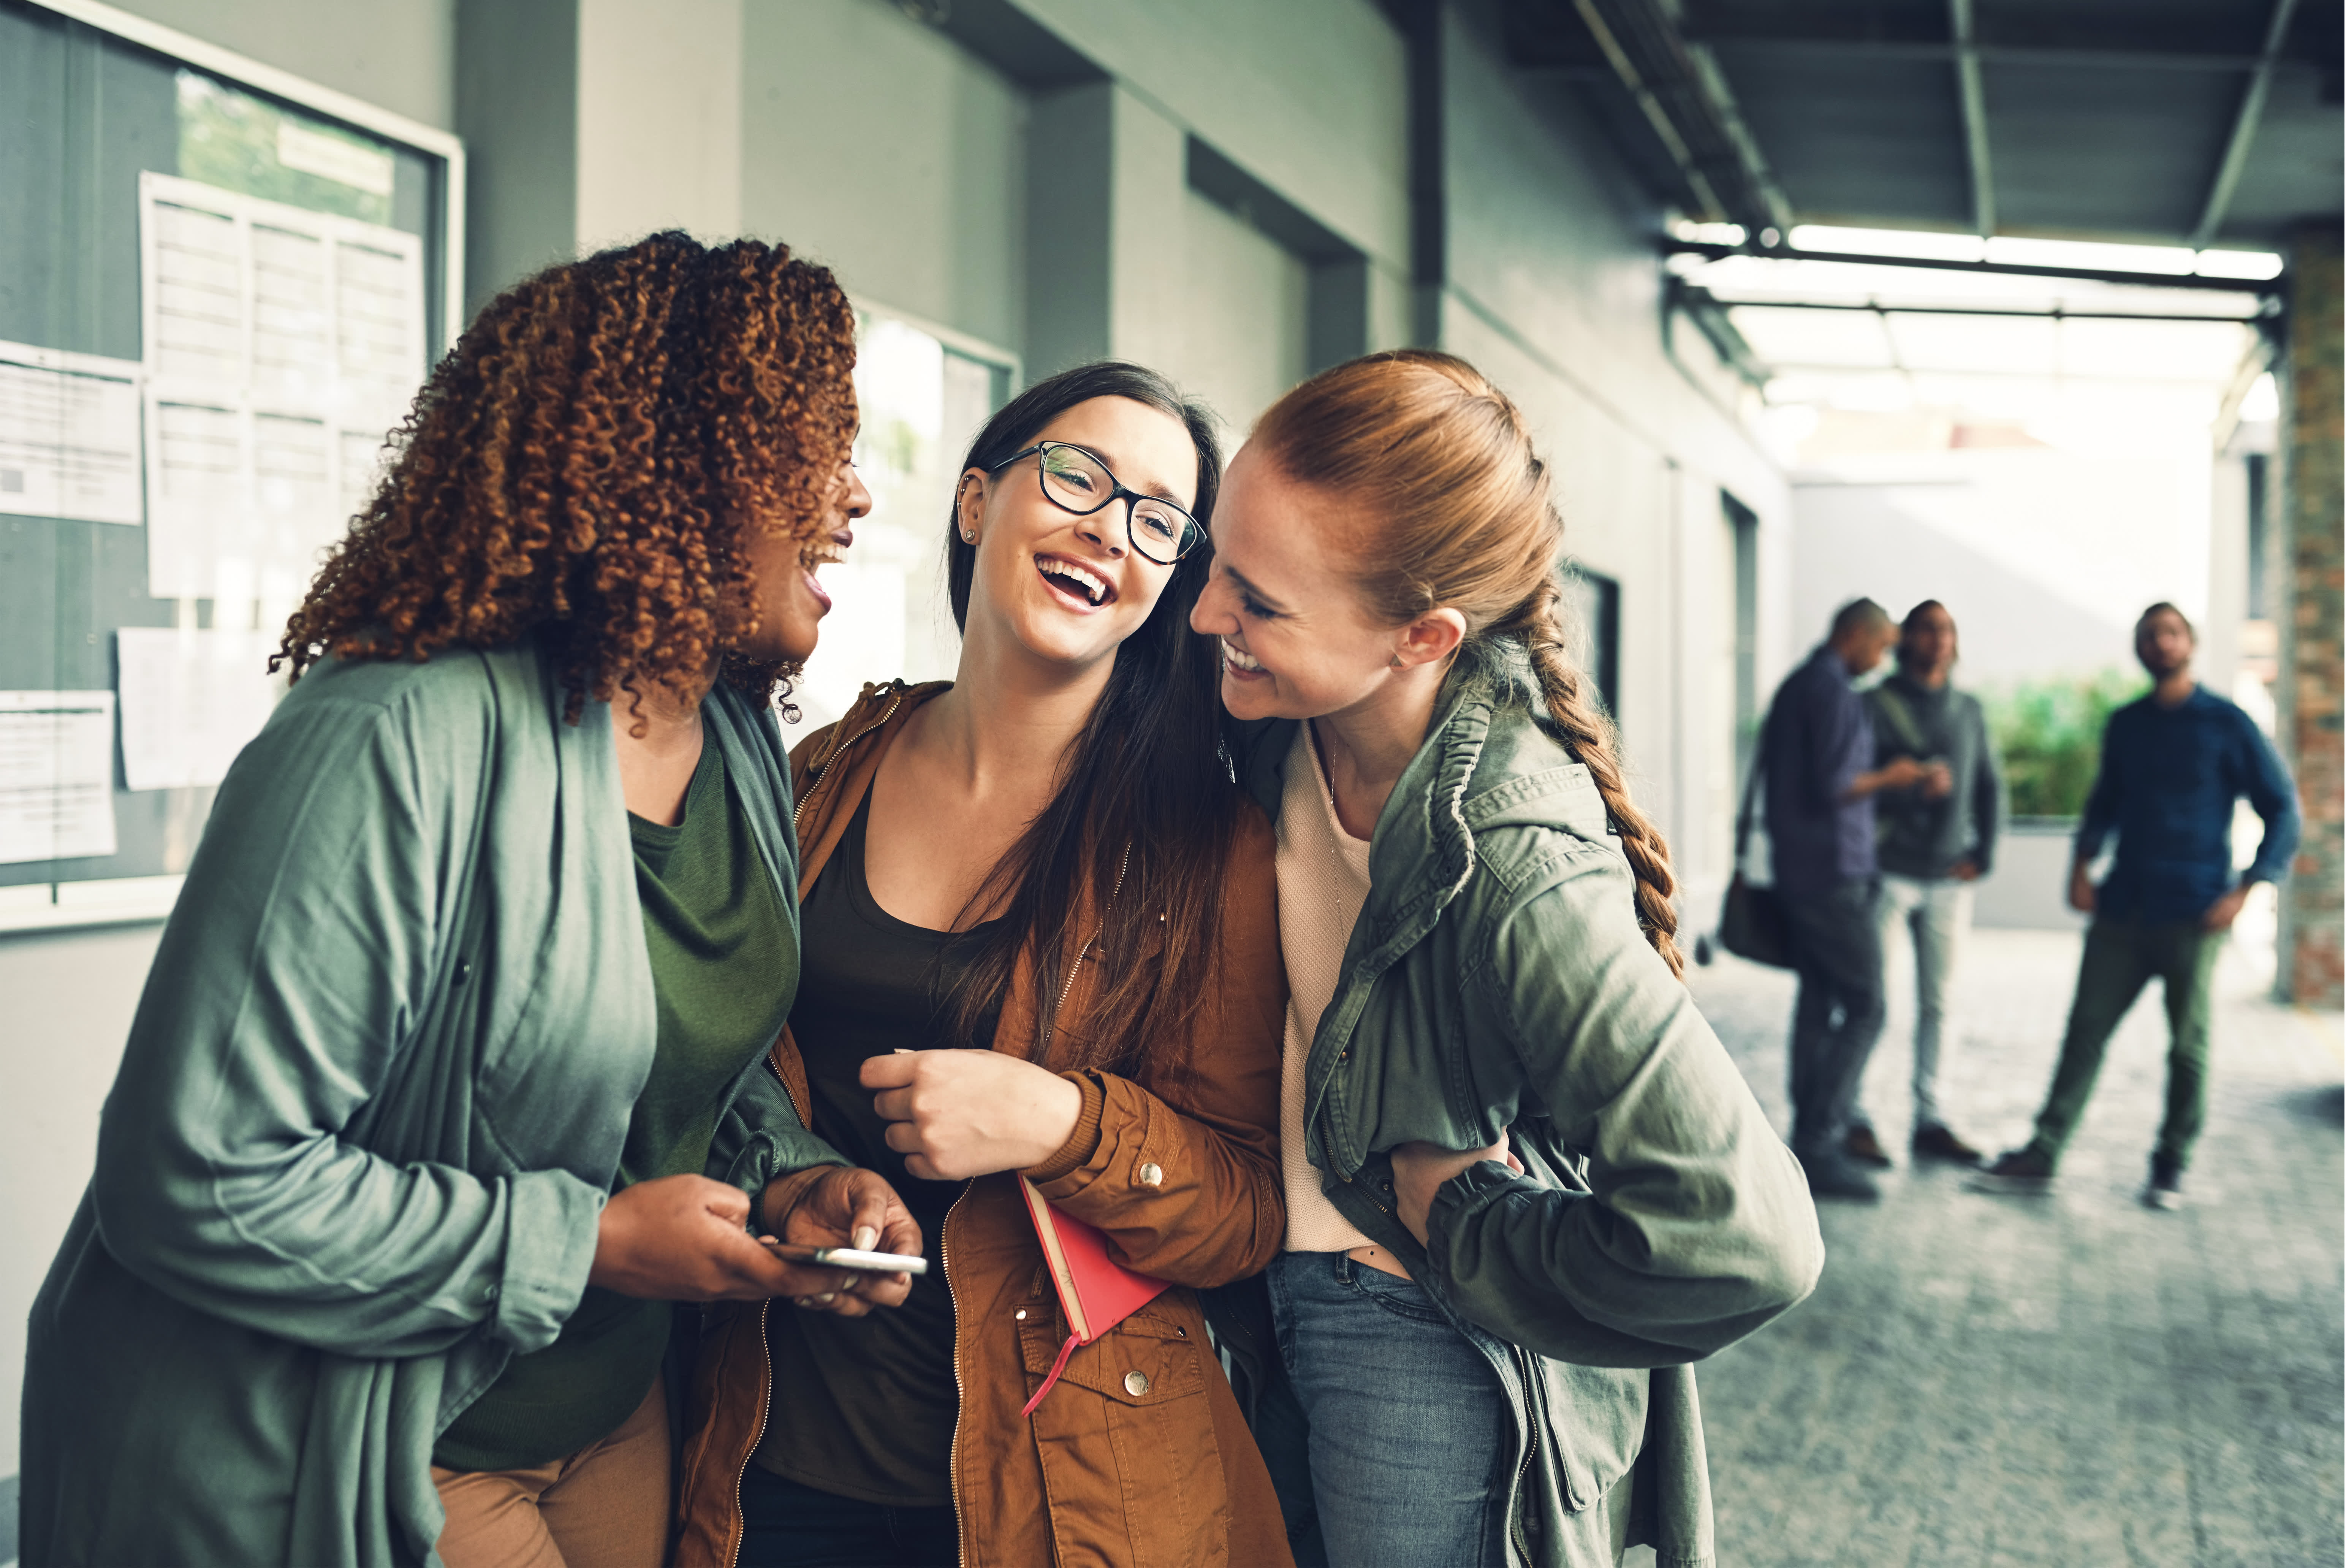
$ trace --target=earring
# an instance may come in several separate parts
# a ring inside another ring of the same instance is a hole
[[[974,532],[966,529],[962,532],[962,537],[965,543],[974,543]]]
[[[1391,667],[1397,669],[1402,667],[1402,662],[1397,651],[1392,657],[1390,661]]]

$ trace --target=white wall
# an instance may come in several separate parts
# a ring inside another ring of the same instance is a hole
[[[834,269],[850,292],[936,322],[1017,353],[1025,341],[1026,133],[1030,108],[1025,92],[944,36],[911,20],[884,0],[750,0],[743,12],[740,47],[742,117],[740,222],[748,232],[784,242]]]
[[[1188,0],[1178,5],[1140,0],[1022,0],[1027,10],[1178,124],[1197,131],[1231,158],[1399,276],[1407,274],[1409,225],[1405,55],[1399,35],[1372,0]]]
[[[6,997],[7,1025],[0,1042],[0,1406],[15,1412],[21,1390],[26,1322],[32,1302],[91,1171],[99,1109],[116,1073],[130,1021],[162,928],[150,924],[86,932],[0,937],[0,997]],[[19,1470],[19,1426],[10,1419],[0,1425],[0,1477]],[[0,1541],[0,1562],[14,1553],[13,1541]]]
[[[1302,260],[1236,215],[1195,192],[1186,192],[1179,235],[1186,272],[1180,303],[1183,318],[1178,347],[1160,365],[1187,392],[1204,399],[1223,421],[1226,453],[1234,452],[1256,416],[1305,375],[1309,271]]]
[[[579,0],[576,23],[576,239],[582,253],[673,227],[704,239],[730,239],[741,230],[741,73],[742,0]]]
[[[1633,789],[1672,841],[1691,926],[1706,925],[1727,868],[1732,789],[1731,677],[1723,714],[1711,711],[1721,614],[1732,639],[1732,542],[1720,519],[1719,492],[1730,491],[1760,518],[1761,683],[1780,676],[1790,653],[1783,606],[1790,595],[1790,498],[1783,474],[1731,410],[1663,350],[1661,280],[1653,241],[1659,216],[1624,191],[1601,148],[1568,107],[1508,72],[1494,41],[1471,19],[1454,16],[1444,36],[1448,280],[1441,310],[1442,345],[1472,360],[1525,408],[1556,473],[1570,553],[1622,585],[1619,723]]]
[[[110,0],[117,7],[444,130],[454,127],[452,64],[456,0]]]
[[[2166,458],[2092,456],[2050,448],[1961,450],[1837,462],[1831,472],[1802,473],[1797,491],[1796,631],[1808,645],[1821,640],[1832,610],[1861,593],[1877,599],[1896,616],[1926,596],[1944,600],[1962,630],[1963,678],[1997,681],[2131,667],[2130,628],[2144,606],[2164,598],[2198,620],[2209,606],[2211,460],[2202,443]]]

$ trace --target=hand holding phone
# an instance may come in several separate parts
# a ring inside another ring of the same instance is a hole
[[[858,1317],[876,1307],[900,1306],[909,1294],[916,1264],[925,1272],[920,1227],[886,1179],[867,1169],[830,1166],[796,1190],[785,1212],[765,1216],[771,1232],[760,1235],[767,1254],[780,1261],[799,1262],[801,1252],[833,1251],[889,1258],[884,1264],[855,1264],[835,1257],[815,1266],[840,1269],[835,1288],[792,1298],[802,1307]]]
[[[929,1262],[923,1256],[875,1251],[863,1248],[797,1245],[765,1237],[760,1242],[776,1257],[786,1260],[862,1271],[926,1275]]]

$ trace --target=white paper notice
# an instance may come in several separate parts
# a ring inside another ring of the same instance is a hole
[[[265,664],[278,639],[270,633],[158,628],[125,628],[117,632],[125,783],[129,790],[217,786],[240,751],[262,728],[285,687],[284,677],[270,677]]]
[[[374,484],[386,433],[399,422],[425,373],[423,242],[409,233],[149,172],[139,177],[148,444],[149,592],[159,598],[259,598],[267,606],[297,599]]]
[[[9,863],[113,855],[117,848],[112,790],[115,695],[105,691],[0,690],[0,861]]]
[[[144,522],[140,464],[140,366],[135,361],[51,351],[0,341],[0,514],[133,524]]]

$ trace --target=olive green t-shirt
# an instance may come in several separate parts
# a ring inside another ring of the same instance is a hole
[[[705,1170],[721,1095],[740,1070],[771,1044],[787,1018],[798,986],[798,951],[785,909],[763,861],[738,794],[713,741],[706,743],[688,790],[683,820],[671,828],[629,815],[638,886],[657,1001],[658,1030],[653,1065],[633,1109],[614,1190],[645,1180]],[[460,1471],[506,1470],[535,1466],[574,1452],[615,1431],[639,1405],[655,1379],[668,1339],[671,1305],[590,1287],[552,1345],[511,1360],[500,1378],[445,1431],[434,1449],[434,1463]]]

